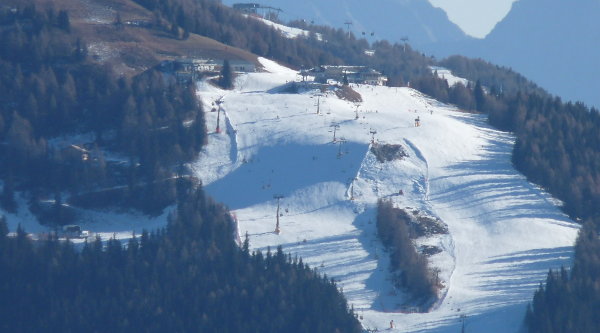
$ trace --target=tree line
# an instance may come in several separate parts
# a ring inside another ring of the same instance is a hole
[[[526,317],[526,325],[530,333],[568,333],[572,332],[587,333],[599,332],[600,326],[600,318],[597,311],[600,307],[600,239],[598,235],[598,229],[594,223],[588,222],[581,228],[575,247],[575,257],[573,267],[570,272],[563,268],[557,271],[549,271],[544,285],[540,284],[539,289],[535,292],[532,303],[528,307]]]
[[[31,241],[20,226],[15,237],[6,237],[7,229],[4,219],[0,220],[0,332],[29,332],[40,331],[119,332],[133,331],[157,332],[361,332],[358,320],[333,281],[311,269],[299,259],[284,254],[282,249],[250,252],[248,237],[241,248],[232,240],[233,224],[229,212],[205,196],[204,191],[187,188],[182,195],[176,210],[170,215],[167,228],[135,236],[125,244],[113,239],[104,244],[99,239],[91,240],[78,250],[73,244],[52,237],[42,241]]]
[[[411,302],[416,303],[424,311],[428,310],[428,306],[437,299],[437,293],[440,286],[440,282],[437,276],[428,266],[428,261],[425,255],[418,252],[411,238],[411,234],[409,229],[410,217],[404,210],[393,207],[392,202],[380,199],[377,205],[377,233],[383,244],[390,253],[390,270],[393,274],[393,279],[396,286],[406,291],[412,298]]]

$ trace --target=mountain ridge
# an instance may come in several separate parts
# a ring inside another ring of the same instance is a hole
[[[434,43],[424,46],[424,50],[443,57],[455,54],[461,54],[471,57],[479,57],[496,64],[511,67],[553,94],[566,100],[575,102],[580,101],[597,108],[600,107],[600,97],[597,93],[598,79],[600,71],[597,61],[600,57],[600,49],[595,42],[600,39],[600,23],[597,19],[600,9],[600,2],[591,0],[580,1],[575,5],[562,1],[521,0],[513,3],[511,10],[503,20],[498,23],[485,39],[442,43]]]
[[[369,40],[387,40],[391,42],[401,42],[403,37],[408,37],[410,45],[419,46],[444,40],[451,41],[458,41],[469,40],[473,37],[467,36],[457,25],[450,21],[444,11],[431,5],[428,1],[410,0],[379,0],[376,5],[367,2],[356,0],[346,0],[333,2],[309,0],[302,2],[283,0],[268,0],[262,2],[267,6],[278,7],[284,10],[280,17],[285,20],[301,20],[312,21],[316,24],[323,24],[346,30],[345,22],[352,22],[350,29],[356,36],[363,36]],[[223,4],[232,5],[239,2],[235,0],[224,0]],[[373,38],[369,35],[374,32]]]

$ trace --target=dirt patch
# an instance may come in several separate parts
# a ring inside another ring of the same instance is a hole
[[[400,160],[404,158],[409,156],[408,154],[402,145],[384,144],[373,144],[371,147],[371,152],[376,156],[377,160],[381,163],[387,162],[395,160]]]
[[[426,245],[424,245],[419,247],[419,252],[428,257],[442,252],[442,251],[443,250],[436,246]]]
[[[410,220],[408,224],[411,234],[411,238],[427,237],[438,234],[447,234],[449,233],[447,224],[445,223],[439,218],[427,215],[419,210],[408,208],[404,209],[407,213],[410,212]]]
[[[363,102],[362,97],[359,93],[354,90],[349,86],[342,86],[335,90],[335,92],[337,97],[343,100],[346,100],[350,102],[356,103]]]

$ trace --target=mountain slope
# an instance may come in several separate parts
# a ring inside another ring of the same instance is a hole
[[[600,48],[596,45],[600,35],[600,23],[597,18],[600,8],[600,2],[590,0],[578,1],[576,5],[568,4],[563,1],[522,0],[515,3],[509,15],[499,23],[486,39],[482,49],[503,50],[502,52],[484,54],[492,61],[511,66],[550,91],[568,100],[583,101],[596,107],[600,106],[600,98],[597,93],[597,81],[600,76],[600,69],[597,65],[597,61],[600,57]]]
[[[34,4],[43,10],[46,6],[51,6],[68,11],[73,33],[82,38],[87,44],[89,56],[99,63],[105,64],[119,75],[133,76],[159,64],[161,60],[170,59],[177,57],[197,57],[221,59],[242,59],[255,62],[256,56],[246,51],[220,43],[212,39],[194,34],[190,34],[189,38],[177,38],[168,31],[169,24],[163,20],[158,20],[152,12],[129,0],[87,0],[83,1],[65,0],[58,2],[46,2],[38,0],[27,0],[23,1],[7,0],[4,4],[9,7],[23,6],[29,4]],[[121,25],[114,24],[120,17]]]
[[[444,41],[461,41],[470,39],[460,28],[450,21],[444,11],[431,5],[428,1],[410,0],[379,0],[376,5],[369,2],[354,0],[332,1],[317,1],[311,0],[302,2],[285,0],[269,0],[261,3],[266,5],[283,9],[281,18],[285,20],[303,19],[307,21],[313,21],[317,24],[330,26],[345,29],[345,22],[353,22],[351,29],[358,37],[365,31],[367,37],[374,31],[374,38],[379,40],[384,39],[394,42],[400,42],[403,37],[407,36],[410,40],[411,45],[417,46],[428,43]],[[222,2],[231,5],[240,1],[227,0]]]
[[[457,332],[460,328],[460,316],[466,314],[468,329],[477,332],[517,332],[521,327],[527,301],[549,268],[569,264],[577,226],[563,214],[549,196],[528,182],[513,169],[510,159],[514,138],[509,134],[497,131],[486,125],[484,116],[468,114],[429,99],[411,89],[361,86],[355,88],[362,96],[358,121],[353,118],[357,105],[341,100],[330,92],[318,98],[310,88],[298,94],[284,93],[281,86],[298,78],[295,72],[261,59],[270,72],[240,76],[235,91],[223,91],[202,83],[198,90],[207,103],[222,96],[227,133],[209,135],[209,144],[194,167],[209,193],[232,208],[238,219],[240,236],[248,233],[252,247],[262,249],[279,245],[340,282],[345,294],[360,316],[364,327],[385,329],[393,319],[398,332]],[[443,251],[430,257],[431,264],[439,269],[444,286],[440,300],[429,314],[409,313],[411,303],[401,291],[394,288],[388,271],[389,259],[375,233],[375,206],[378,198],[390,199],[400,208],[410,207],[430,216],[439,217],[448,225],[450,233],[417,239],[417,244],[435,246]],[[372,128],[377,142],[402,145],[410,157],[382,164],[368,151]],[[279,219],[281,234],[275,234],[277,203],[273,195],[283,195]],[[336,139],[344,137],[347,143],[332,144],[331,122],[340,124]],[[207,115],[208,124],[216,125],[217,114]],[[414,127],[415,117],[421,118],[422,127]],[[320,115],[315,114],[317,101],[320,106]]]
[[[455,44],[451,46],[439,44],[426,49],[440,56],[459,54],[475,57],[480,57],[497,64],[511,67],[549,91],[566,100],[580,101],[595,107],[600,107],[600,97],[597,92],[600,69],[597,65],[597,61],[600,57],[600,48],[597,44],[600,34],[600,23],[597,18],[600,11],[600,2],[592,0],[577,1],[576,5],[562,1],[521,0],[514,3],[510,12],[492,31],[484,40]]]

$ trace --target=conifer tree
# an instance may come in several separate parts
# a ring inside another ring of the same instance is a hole
[[[219,86],[223,88],[224,89],[232,89],[233,87],[233,76],[232,69],[230,63],[230,61],[226,59],[223,63],[223,66],[221,70],[219,82]]]
[[[6,217],[3,215],[1,216],[0,217],[0,241],[7,235],[8,231],[8,226],[6,221]]]
[[[477,112],[478,111],[484,111],[485,103],[485,94],[482,86],[480,80],[477,80],[474,90],[474,95],[476,107]]]
[[[71,27],[70,25],[70,21],[68,11],[64,10],[60,10],[58,14],[57,21],[58,19],[58,27],[63,30],[67,32],[70,32]]]

